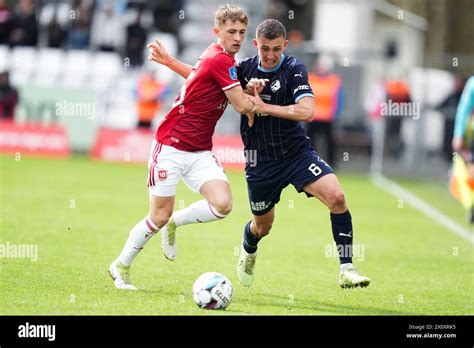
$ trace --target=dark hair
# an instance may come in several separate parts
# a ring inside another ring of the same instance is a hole
[[[266,19],[257,26],[256,32],[256,36],[258,39],[261,35],[267,39],[271,40],[275,39],[279,37],[287,38],[286,30],[283,24],[279,21],[275,19]]]

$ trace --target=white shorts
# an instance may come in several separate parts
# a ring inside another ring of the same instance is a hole
[[[188,152],[179,150],[173,147],[159,143],[154,139],[152,145],[151,151],[148,163],[148,178],[147,185],[151,194],[155,196],[164,197],[175,196],[176,192],[176,186],[181,178],[192,191],[199,193],[201,187],[205,183],[212,180],[221,180],[229,182],[223,168],[213,153],[210,151]]]

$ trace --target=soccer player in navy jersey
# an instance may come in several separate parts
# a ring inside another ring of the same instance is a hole
[[[214,32],[218,40],[206,49],[194,67],[187,71],[187,78],[170,110],[166,115],[157,130],[153,142],[148,165],[148,186],[150,203],[149,214],[133,227],[120,255],[109,267],[109,272],[117,289],[136,290],[130,279],[130,265],[149,239],[159,231],[162,231],[162,243],[166,257],[172,261],[177,255],[173,231],[165,227],[172,215],[173,226],[213,221],[225,218],[232,209],[232,198],[229,183],[222,167],[212,153],[212,137],[216,124],[230,101],[235,110],[240,113],[248,113],[256,110],[255,97],[245,94],[238,80],[234,55],[239,51],[244,38],[248,22],[248,17],[244,10],[234,5],[225,5],[216,12]],[[182,178],[190,189],[201,194],[205,198],[173,213],[175,199],[176,185]],[[176,68],[179,73],[180,69],[179,63]]]
[[[239,62],[237,71],[239,80],[247,93],[257,96],[257,114],[251,123],[247,123],[247,116],[242,113],[241,132],[246,154],[255,151],[257,158],[257,163],[248,161],[245,168],[252,219],[245,225],[241,251],[237,267],[238,280],[245,286],[249,287],[253,282],[258,244],[262,238],[269,234],[275,217],[275,206],[279,201],[282,190],[291,183],[298,192],[303,192],[309,197],[316,197],[329,208],[333,235],[339,253],[340,263],[339,285],[343,288],[364,287],[370,284],[369,278],[360,275],[352,264],[352,250],[353,234],[351,214],[348,209],[345,197],[336,176],[331,168],[311,147],[309,140],[305,135],[301,122],[310,122],[313,118],[314,94],[309,84],[306,67],[294,57],[283,55],[288,43],[285,28],[278,20],[268,19],[258,25],[254,45],[258,50],[258,55]],[[169,63],[169,67],[174,70],[174,63]],[[161,50],[161,54],[167,55],[166,50]],[[175,231],[176,225],[170,226]],[[182,75],[186,77],[186,69]],[[259,95],[255,94],[257,87]]]

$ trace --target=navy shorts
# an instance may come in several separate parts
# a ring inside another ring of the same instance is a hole
[[[327,174],[334,173],[332,169],[313,149],[310,148],[292,158],[275,161],[260,161],[253,167],[246,165],[246,178],[251,209],[253,215],[263,215],[268,212],[279,202],[282,190],[290,184],[292,184],[298,192],[303,192],[303,187],[319,179]],[[307,197],[312,197],[307,192]]]

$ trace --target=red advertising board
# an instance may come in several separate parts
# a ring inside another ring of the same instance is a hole
[[[52,125],[44,126],[39,124],[33,123],[17,124],[11,121],[0,120],[0,153],[7,153],[11,154],[18,153],[22,155],[45,156],[59,158],[67,158],[71,156],[71,151],[66,132],[62,126],[58,125]]]
[[[128,130],[100,129],[98,133],[96,141],[91,153],[92,158],[99,160],[118,162],[130,162],[147,163],[153,138],[154,132],[146,130]],[[245,161],[242,142],[239,136],[217,136],[213,138],[214,145],[213,152],[225,168],[237,168],[242,169],[245,165]]]

